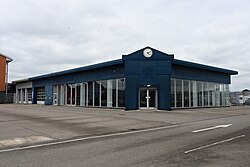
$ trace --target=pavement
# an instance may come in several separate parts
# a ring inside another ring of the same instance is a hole
[[[19,105],[12,104],[8,105],[0,105],[0,166],[249,166],[250,148],[250,107],[234,107],[178,110],[166,111],[126,111],[118,109],[105,109],[76,107],[54,106],[26,105]]]

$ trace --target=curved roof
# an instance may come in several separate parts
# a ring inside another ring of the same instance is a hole
[[[8,56],[7,56],[4,54],[0,53],[0,56],[5,57],[7,62],[8,63],[13,61],[13,59]]]

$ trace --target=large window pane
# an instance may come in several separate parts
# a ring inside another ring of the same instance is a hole
[[[88,82],[88,106],[93,106],[93,82]]]
[[[175,107],[175,79],[171,79],[171,107]]]
[[[202,96],[203,92],[202,91],[202,82],[201,81],[197,81],[197,93],[198,97],[197,98],[198,102],[198,106],[202,106],[203,102],[202,101],[203,97]]]
[[[176,79],[176,107],[182,107],[182,80],[178,79]]]
[[[208,100],[209,102],[208,96],[209,98],[208,91],[208,83],[207,82],[203,82],[203,96],[204,102],[204,106],[208,106]]]
[[[192,95],[193,107],[197,107],[198,105],[198,100],[197,85],[197,81],[192,81]]]
[[[75,105],[76,103],[76,90],[75,85],[71,85],[72,91],[71,89],[72,93],[72,100],[71,98],[72,102],[72,105]]]
[[[103,81],[101,81],[101,106],[103,106],[107,107],[107,81],[105,80]]]
[[[94,98],[95,98],[94,102],[94,106],[100,107],[98,106],[100,106],[100,87],[99,82],[95,81],[94,84],[95,84],[94,89]]]
[[[189,81],[185,80],[183,80],[183,85],[184,91],[183,89],[184,93],[184,107],[189,107]]]
[[[216,98],[215,102],[216,100],[216,106],[220,106],[220,88],[219,84],[216,84],[215,87],[216,91],[215,92],[215,100]]]
[[[80,103],[81,91],[81,89],[80,85],[77,85],[76,88],[76,105],[78,105],[79,107]]]
[[[118,107],[125,107],[125,80],[123,77],[122,79],[118,79]]]

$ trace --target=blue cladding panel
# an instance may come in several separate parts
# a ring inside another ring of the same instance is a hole
[[[168,55],[164,53],[158,51],[151,48],[153,51],[153,56],[149,58],[145,58],[143,55],[143,49],[126,56],[123,56],[124,64],[125,68],[126,86],[125,98],[126,104],[126,110],[131,110],[139,108],[139,101],[138,96],[139,92],[139,88],[145,87],[149,84],[151,88],[157,88],[158,92],[158,108],[165,110],[171,108],[170,101],[170,78],[173,55]]]
[[[230,84],[230,74],[223,73],[206,70],[204,70],[196,68],[192,68],[184,66],[177,65],[173,65],[173,67],[171,77],[174,78],[184,79],[191,80],[197,80],[210,82],[214,82],[221,83]]]
[[[123,64],[119,64],[121,65],[115,65],[92,70],[79,72],[68,74],[51,77],[40,79],[36,79],[33,81],[34,95],[36,95],[36,88],[39,87],[45,86],[45,104],[49,105],[54,103],[53,102],[53,85],[63,84],[78,83],[100,80],[104,80],[116,78],[123,78],[124,76],[124,70]],[[36,100],[34,98],[33,103],[36,103]]]

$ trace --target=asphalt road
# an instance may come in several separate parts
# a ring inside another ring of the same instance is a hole
[[[4,152],[0,152],[0,167],[21,166],[25,167],[48,166],[79,166],[90,167],[97,166],[118,167],[128,166],[132,167],[159,166],[218,166],[222,167],[225,166],[250,166],[250,113],[247,112],[218,118],[213,118],[200,121],[192,121],[179,123],[175,126],[163,129],[159,129],[142,132],[141,131],[128,134],[124,134],[84,140],[29,149]],[[228,127],[214,127],[219,125],[228,125]],[[194,133],[195,129],[199,131]]]

